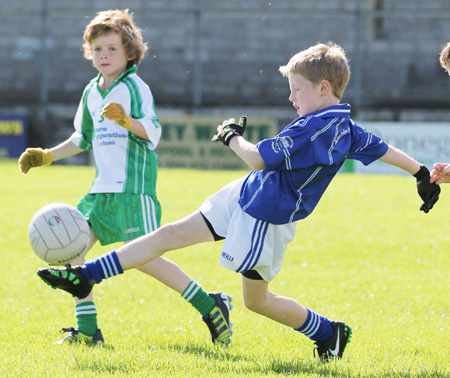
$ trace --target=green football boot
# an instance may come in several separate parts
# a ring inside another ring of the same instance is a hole
[[[209,296],[215,300],[216,304],[214,308],[207,314],[202,317],[202,319],[207,325],[211,334],[213,343],[219,343],[227,345],[231,342],[232,328],[231,330],[232,325],[229,318],[229,312],[232,308],[231,304],[232,298],[226,294],[219,292],[209,293]]]

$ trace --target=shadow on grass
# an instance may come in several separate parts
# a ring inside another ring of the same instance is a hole
[[[96,358],[75,358],[74,369],[83,372],[89,371],[94,373],[129,374],[141,373],[145,376],[151,376],[153,372],[159,376],[167,371],[168,376],[182,376],[184,366],[178,365],[174,358],[158,361],[157,353],[161,353],[169,355],[173,353],[179,356],[191,355],[195,357],[196,361],[194,365],[189,365],[191,369],[201,371],[206,368],[211,376],[215,374],[237,376],[255,375],[263,377],[267,375],[291,376],[302,375],[309,376],[336,377],[343,378],[347,377],[390,378],[394,376],[400,378],[423,378],[427,377],[436,378],[450,378],[446,373],[437,367],[431,369],[423,368],[415,372],[387,370],[380,366],[383,371],[375,368],[365,368],[344,360],[327,363],[317,360],[303,360],[293,357],[289,359],[282,359],[278,357],[258,356],[239,353],[225,347],[188,344],[170,344],[147,345],[148,357],[140,358],[138,363],[127,363],[115,358],[100,359]],[[116,355],[115,349],[112,345],[105,344],[96,348],[104,348]]]
[[[339,370],[319,361],[301,361],[293,359],[289,361],[282,361],[278,359],[272,359],[265,357],[262,363],[257,357],[243,354],[237,354],[224,346],[214,346],[175,344],[160,344],[147,346],[149,352],[148,361],[141,360],[136,364],[125,363],[115,358],[91,358],[87,356],[74,358],[73,368],[80,372],[92,372],[98,374],[104,373],[113,374],[128,374],[145,373],[149,377],[154,372],[160,374],[166,369],[168,375],[180,376],[184,367],[177,365],[180,369],[167,365],[168,361],[173,363],[174,359],[169,359],[160,363],[155,355],[161,353],[169,355],[174,353],[178,356],[189,355],[194,356],[196,361],[194,369],[201,370],[208,365],[210,375],[219,374],[224,377],[229,374],[233,376],[257,375],[262,377],[267,374],[276,374],[282,376],[300,374],[312,374],[333,377],[345,377],[346,374]],[[115,354],[114,346],[105,344],[101,346],[95,348],[105,348]]]
[[[293,357],[289,360],[277,358],[271,358],[263,357],[264,363],[257,361],[254,356],[233,353],[233,349],[215,346],[214,349],[199,345],[193,345],[171,344],[166,346],[166,350],[175,351],[182,354],[189,354],[204,358],[218,362],[232,362],[234,367],[215,365],[214,372],[223,374],[232,371],[237,374],[245,375],[250,374],[257,374],[263,376],[266,374],[276,374],[281,376],[298,375],[304,375],[345,378],[346,377],[356,377],[391,378],[394,376],[400,378],[450,378],[450,376],[437,366],[431,369],[424,367],[420,370],[413,373],[409,371],[394,371],[389,369],[385,371],[366,369],[361,370],[361,366],[355,366],[353,362],[345,359],[327,362],[320,361],[319,359],[307,360],[303,360]],[[164,347],[160,345],[160,350]]]
[[[261,374],[262,377],[265,374],[278,374],[282,376],[297,374],[310,374],[321,375],[329,377],[345,377],[348,369],[341,369],[333,363],[326,363],[319,360],[307,361],[302,361],[294,358],[289,361],[264,357],[264,363],[260,363],[254,356],[249,356],[241,354],[236,355],[233,350],[226,347],[215,346],[214,350],[207,347],[196,345],[192,345],[171,344],[166,348],[183,354],[189,354],[217,362],[233,362],[232,369],[229,365],[225,366],[215,365],[214,372],[223,374],[232,371],[237,374]]]

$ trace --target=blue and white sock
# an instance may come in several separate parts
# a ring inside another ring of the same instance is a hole
[[[97,258],[92,260],[86,261],[83,267],[82,274],[86,281],[93,284],[94,283],[98,284],[103,280],[123,273],[123,270],[119,261],[117,254],[115,250],[110,252]]]
[[[303,325],[295,330],[300,332],[314,341],[324,342],[329,340],[333,337],[334,333],[334,329],[331,325],[330,320],[323,316],[307,308],[308,312],[308,316],[307,319]]]

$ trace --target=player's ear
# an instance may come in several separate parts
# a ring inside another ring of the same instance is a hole
[[[331,90],[331,85],[329,81],[324,79],[319,83],[320,90],[320,94],[323,95],[327,95]]]

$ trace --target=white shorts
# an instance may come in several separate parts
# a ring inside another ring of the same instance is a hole
[[[253,218],[242,210],[238,203],[240,191],[244,178],[232,182],[208,198],[198,209],[210,223],[217,235],[225,237],[223,249],[218,263],[224,267],[239,273],[244,273],[250,270],[256,270],[264,280],[268,282],[274,279],[279,272],[283,263],[285,251],[288,244],[295,236],[296,222],[278,225]]]

